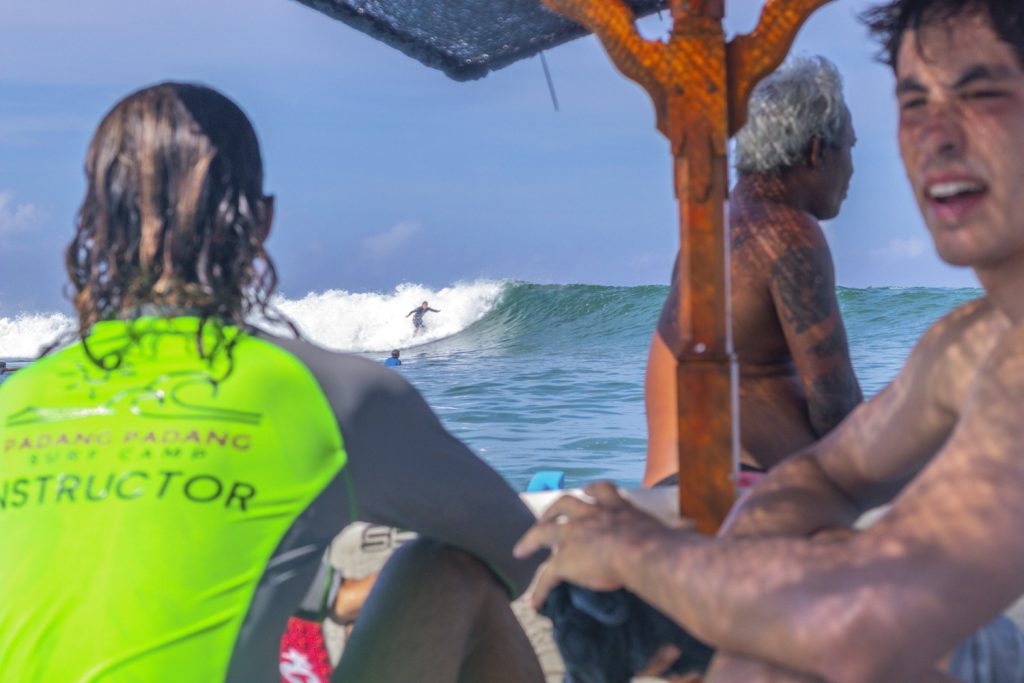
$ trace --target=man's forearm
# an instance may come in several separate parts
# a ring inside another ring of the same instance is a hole
[[[863,400],[863,395],[852,367],[847,359],[845,364],[815,377],[808,392],[808,408],[811,425],[819,439],[824,437],[841,423]]]
[[[736,656],[719,652],[715,657],[710,667],[703,678],[704,683],[823,683],[821,678],[793,672],[759,660]]]
[[[612,554],[623,586],[660,610],[698,638],[726,652],[758,660],[801,674],[833,681],[946,681],[933,665],[956,643],[942,643],[940,638],[903,638],[909,625],[931,608],[935,598],[918,596],[896,587],[910,585],[907,576],[893,565],[892,548],[882,549],[877,542],[867,546],[860,535],[824,544],[801,538],[710,539],[693,532],[665,529]],[[906,562],[907,567],[921,566],[920,562]],[[905,560],[903,549],[896,553]]]
[[[703,679],[705,683],[823,683],[821,678],[798,673],[761,661],[719,653]],[[958,683],[956,679],[936,668],[926,672],[908,683]]]
[[[631,547],[618,554],[621,564],[620,575],[627,589],[639,595],[699,638],[725,650],[768,661],[804,673],[823,676],[818,659],[823,644],[833,642],[833,633],[838,627],[834,612],[824,613],[825,596],[814,596],[816,586],[821,592],[843,584],[845,568],[849,566],[848,543],[815,544],[806,539],[784,538],[717,540],[713,542],[694,533],[666,530],[661,537],[647,540],[644,547]]]
[[[720,536],[737,537],[772,536],[808,536],[822,529],[852,525],[860,513],[859,508],[829,479],[816,460],[812,451],[808,450],[785,461],[759,482],[743,501],[737,506],[723,525]]]

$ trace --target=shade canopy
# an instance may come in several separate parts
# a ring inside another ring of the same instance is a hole
[[[584,28],[549,11],[537,0],[298,0],[397,49],[429,66],[439,69],[455,80],[477,79],[514,62],[586,34]],[[667,0],[626,0],[638,17],[665,8]]]

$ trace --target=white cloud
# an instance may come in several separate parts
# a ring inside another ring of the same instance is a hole
[[[928,252],[930,245],[928,240],[918,237],[903,239],[891,239],[886,246],[870,249],[868,253],[871,258],[898,261],[916,259]]]
[[[4,188],[0,193],[0,237],[11,236],[32,231],[40,225],[44,219],[44,212],[32,203],[16,204],[14,200],[14,191]]]
[[[386,231],[363,239],[362,246],[365,252],[370,256],[377,259],[384,259],[402,249],[423,228],[418,222],[404,221],[396,224]]]

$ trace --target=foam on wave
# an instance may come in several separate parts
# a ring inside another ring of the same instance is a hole
[[[41,350],[53,342],[60,336],[74,327],[75,323],[71,317],[60,313],[24,313],[13,317],[0,317],[0,358],[17,359],[30,359],[36,357]]]
[[[274,304],[294,322],[308,339],[326,347],[338,350],[360,352],[383,352],[395,348],[402,349],[420,345],[457,334],[484,316],[498,303],[508,283],[499,281],[482,280],[468,283],[457,283],[449,287],[434,289],[418,284],[401,284],[389,293],[365,293],[336,290],[308,294],[297,301],[281,297]],[[429,301],[431,307],[442,311],[425,315],[426,332],[414,337],[411,319],[404,316],[424,301]]]

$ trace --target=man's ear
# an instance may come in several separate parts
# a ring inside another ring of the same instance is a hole
[[[815,135],[808,146],[807,159],[808,166],[813,169],[818,168],[823,164],[824,145],[822,139]]]
[[[274,215],[275,199],[273,195],[268,195],[263,197],[262,201],[263,207],[262,213],[263,217],[263,223],[260,227],[261,231],[260,238],[260,242],[265,242],[269,235],[273,220]]]

